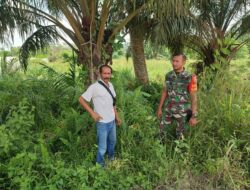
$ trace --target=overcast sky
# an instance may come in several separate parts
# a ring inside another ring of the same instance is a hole
[[[0,48],[9,49],[12,47],[17,47],[22,45],[22,40],[20,36],[19,36],[17,32],[15,32],[14,37],[14,41],[13,43],[10,36],[9,41],[8,43],[4,43],[0,42]]]
[[[18,33],[19,32],[15,32],[14,37],[14,41],[13,43],[10,36],[9,38],[9,42],[5,44],[4,45],[1,41],[0,44],[0,48],[3,48],[7,50],[11,48],[12,47],[20,47],[24,41],[23,41],[21,37]],[[62,20],[63,25],[69,28],[71,28],[67,21],[66,20]],[[66,38],[68,37],[66,36],[65,36]]]

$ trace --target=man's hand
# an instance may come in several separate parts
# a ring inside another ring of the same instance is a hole
[[[161,119],[162,115],[162,108],[166,98],[167,98],[167,90],[165,85],[164,85],[161,96],[160,102],[157,110],[157,114],[156,114],[158,119]]]
[[[86,109],[89,114],[90,114],[94,121],[96,121],[96,122],[102,119],[103,119],[99,114],[93,111],[93,110],[88,104],[82,96],[79,98],[79,101],[81,105],[82,105],[84,109]]]
[[[197,121],[197,119],[193,117],[191,117],[189,121],[189,125],[192,127],[196,125],[199,121]]]
[[[116,117],[115,121],[117,126],[121,126],[122,122],[120,118],[118,117]]]
[[[162,115],[162,109],[158,109],[157,112],[157,118],[160,119],[161,119]]]
[[[98,113],[94,112],[91,114],[91,117],[95,120],[93,121],[97,121],[96,122],[101,120],[102,119],[103,119]]]

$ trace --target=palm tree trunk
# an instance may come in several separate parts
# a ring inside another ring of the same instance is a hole
[[[208,67],[213,64],[214,64],[215,60],[214,53],[215,50],[213,48],[209,47],[208,47],[204,53],[205,57],[204,59],[204,63],[205,65],[203,66]]]
[[[131,27],[130,30],[131,51],[132,52],[133,64],[136,78],[143,84],[148,84],[149,82],[148,74],[146,64],[144,51],[144,47],[143,40],[144,42],[143,35],[140,31],[140,29],[135,27]]]
[[[86,47],[88,48],[82,48],[78,54],[78,60],[79,64],[84,65],[85,65],[85,67],[87,75],[85,83],[85,85],[89,85],[96,81],[98,77],[98,67],[101,63],[100,59],[99,61],[99,56],[96,55],[94,49],[93,51],[91,46],[91,48]]]

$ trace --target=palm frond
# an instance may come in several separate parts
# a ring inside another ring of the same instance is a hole
[[[57,18],[59,18],[63,17],[61,10],[60,10],[55,1],[47,0],[45,1],[44,2],[44,3],[49,12]]]
[[[76,67],[77,65],[75,59],[71,59],[73,60],[70,63],[70,67],[68,72],[64,73],[59,73],[52,68],[44,64],[41,64],[46,71],[47,71],[49,78],[51,78],[53,82],[52,84],[52,88],[58,91],[62,96],[65,94],[70,94],[72,95],[68,98],[74,98],[75,94],[76,88],[75,89],[77,79],[76,72]]]
[[[39,27],[43,24],[45,23],[46,19],[47,19],[45,15],[41,13],[42,12],[41,10],[39,14],[39,8],[43,7],[42,1],[14,0],[16,1],[6,0],[0,2],[0,39],[4,42],[8,40],[9,36],[11,36],[13,41],[14,32],[17,31],[20,36],[24,38],[28,35],[30,35],[33,31],[34,27]]]
[[[38,52],[36,51],[42,50],[47,47],[50,43],[55,43],[58,39],[58,34],[54,25],[49,25],[51,26],[43,26],[41,27],[29,37],[26,40],[23,44],[20,49],[19,55],[19,59],[22,66],[25,70],[27,69],[28,61],[28,59],[32,53],[34,54]]]
[[[13,41],[13,38],[14,30],[16,26],[16,23],[14,18],[13,17],[13,10],[7,6],[6,7],[7,2],[6,1],[2,1],[0,5],[0,39],[3,43],[4,42],[10,37],[11,37]],[[8,34],[8,35],[5,34],[9,33]]]
[[[50,67],[47,65],[43,63],[39,63],[42,67],[43,69],[47,71],[48,75],[48,76],[52,77],[56,75],[60,75],[59,74],[56,70],[51,67]]]
[[[172,53],[176,52],[180,52],[183,49],[184,45],[184,40],[187,36],[188,32],[189,34],[191,30],[191,28],[194,24],[192,23],[193,21],[187,17],[181,17],[183,16],[179,17],[170,17],[163,22],[159,22],[155,28],[154,32],[153,33],[150,38],[152,42],[153,42],[159,45],[165,45],[169,48]]]
[[[237,39],[242,36],[246,34],[249,34],[250,32],[250,14],[248,15],[243,18],[242,19],[240,22],[237,32],[238,32],[237,35],[236,39],[237,37]]]

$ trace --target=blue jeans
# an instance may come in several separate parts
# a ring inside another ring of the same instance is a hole
[[[97,129],[98,151],[97,153],[96,162],[98,163],[102,166],[104,166],[104,156],[107,150],[109,160],[113,160],[114,158],[115,151],[116,137],[116,126],[115,121],[112,121],[108,123],[96,122]]]

